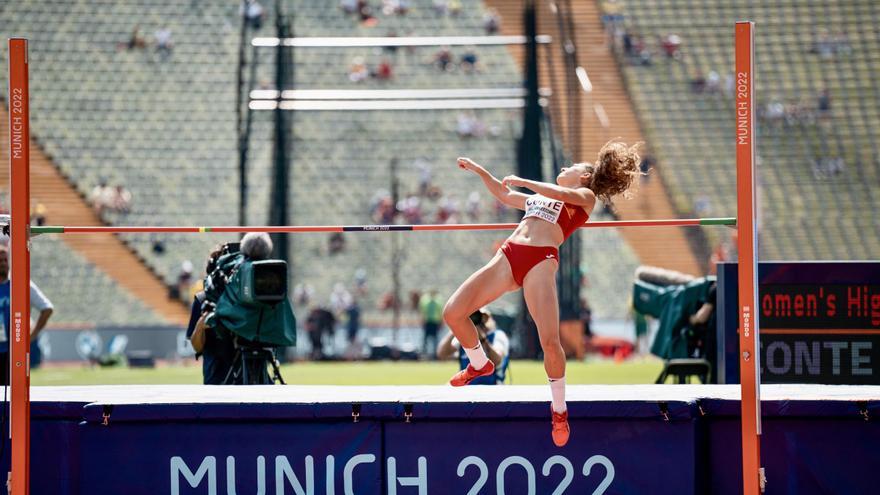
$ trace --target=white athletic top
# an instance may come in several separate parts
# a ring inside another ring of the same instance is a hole
[[[525,214],[523,218],[534,217],[541,219],[554,224],[558,223],[559,218],[564,206],[564,201],[555,200],[539,194],[529,195],[525,202]]]

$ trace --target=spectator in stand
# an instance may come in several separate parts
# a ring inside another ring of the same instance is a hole
[[[460,0],[448,0],[447,4],[447,8],[449,15],[453,17],[457,17],[461,13],[463,6]]]
[[[711,215],[712,210],[712,206],[711,199],[707,194],[701,193],[695,198],[694,203],[694,211],[698,218],[702,218]]]
[[[35,206],[31,210],[30,218],[32,223],[38,226],[43,226],[46,222],[46,218],[48,210],[46,206],[42,202],[37,202]]]
[[[163,27],[155,32],[154,36],[156,43],[156,50],[160,57],[160,60],[165,61],[171,56],[173,46],[171,30],[167,27]]]
[[[661,45],[667,58],[679,60],[681,59],[681,49],[682,41],[679,35],[672,33],[674,34],[669,34],[662,38]]]
[[[829,90],[826,88],[819,93],[817,100],[817,108],[820,118],[831,117],[832,104],[831,95]]]
[[[410,194],[405,199],[401,200],[398,206],[398,210],[402,212],[406,224],[415,225],[422,223],[421,199],[416,195]]]
[[[849,55],[852,51],[852,47],[849,41],[848,34],[844,32],[839,32],[833,37],[834,43],[835,51],[837,55]]]
[[[372,216],[373,222],[378,224],[387,225],[392,224],[397,213],[395,205],[390,195],[382,196],[376,205],[373,209]]]
[[[469,49],[468,51],[464,53],[461,57],[460,67],[464,73],[470,74],[478,71],[478,58],[475,52]]]
[[[725,97],[729,98],[733,98],[735,94],[735,79],[732,73],[728,72],[724,78],[724,93]]]
[[[397,52],[398,48],[397,46],[383,46],[382,50],[391,54],[395,54]],[[389,30],[386,34],[385,36],[390,38],[394,38],[398,36],[396,31],[394,30]]]
[[[786,110],[784,105],[777,96],[773,96],[767,104],[765,115],[766,120],[773,122],[780,122],[786,117]]]
[[[500,15],[497,10],[493,8],[489,8],[484,14],[482,22],[487,35],[493,35],[498,33],[500,29],[501,19]]]
[[[178,299],[184,302],[191,301],[194,295],[191,293],[194,285],[193,268],[192,262],[188,260],[184,260],[181,265],[181,269],[176,282],[170,293],[171,299]]]
[[[648,184],[650,177],[650,171],[656,167],[656,161],[652,155],[645,153],[639,165],[639,167],[641,174],[641,179],[643,184]]]
[[[418,309],[422,319],[423,329],[423,354],[426,356],[434,356],[433,350],[438,346],[437,335],[442,323],[442,313],[444,302],[439,296],[436,289],[432,288],[420,297],[418,304]]]
[[[624,8],[623,2],[619,0],[603,0],[601,3],[601,9],[603,13],[601,17],[602,21],[606,28],[610,25],[612,26],[624,22],[624,16],[623,12]]]
[[[721,78],[719,73],[711,69],[706,79],[705,91],[712,94],[720,92],[721,86]]]
[[[692,92],[696,94],[700,94],[705,91],[707,82],[701,71],[697,70],[697,72],[691,77],[690,84],[690,88]]]
[[[147,43],[144,37],[140,35],[140,29],[138,24],[133,29],[132,33],[129,38],[127,42],[117,44],[117,51],[126,50],[130,51],[136,49],[144,49],[147,47]]]
[[[445,196],[440,199],[436,217],[437,223],[444,224],[453,224],[458,223],[458,202]]]
[[[115,213],[126,214],[130,212],[132,197],[131,193],[122,185],[117,185],[113,191],[110,206]]]
[[[333,232],[330,236],[328,240],[328,253],[332,256],[340,253],[344,251],[345,247],[345,239],[342,233],[338,232]]]
[[[261,28],[266,15],[265,9],[258,0],[247,0],[245,4],[240,8],[240,14],[244,15],[248,25],[254,30],[258,30]]]
[[[830,175],[834,176],[842,174],[845,170],[845,163],[842,157],[838,157],[831,158],[828,164],[828,171]]]
[[[349,14],[353,14],[358,12],[358,4],[359,4],[358,0],[340,0],[340,7],[344,13]]]
[[[391,80],[393,76],[391,64],[387,59],[383,59],[379,65],[377,69],[375,74],[375,78],[382,81],[386,81]]]
[[[360,20],[362,26],[367,27],[373,27],[378,24],[378,21],[373,14],[372,8],[366,0],[358,0],[358,13]]]
[[[448,0],[432,0],[432,7],[437,15],[446,15],[448,11]]]
[[[370,75],[366,65],[362,57],[356,57],[352,59],[352,63],[349,69],[349,79],[351,82],[358,83],[363,81],[367,79]]]
[[[110,187],[105,179],[101,179],[98,184],[93,189],[89,197],[89,201],[91,204],[97,215],[101,216],[105,210],[112,207],[115,194],[113,188]]]
[[[642,66],[651,66],[653,62],[653,51],[647,47],[643,37],[637,36],[634,41],[634,48],[637,58],[637,63]]]
[[[637,54],[635,50],[635,38],[633,34],[627,30],[624,30],[621,37],[621,41],[625,56],[631,59],[636,57]]]
[[[383,6],[382,9],[383,14],[387,16],[396,15],[404,15],[408,12],[409,8],[408,2],[405,0],[383,0],[382,3]]]
[[[419,196],[426,196],[431,185],[432,177],[432,167],[430,162],[423,158],[418,158],[413,165],[418,170],[419,176]]]
[[[480,121],[472,111],[460,112],[457,117],[457,123],[456,127],[458,135],[462,138],[481,137],[485,135],[486,131],[486,127],[484,123]]]
[[[453,69],[452,64],[453,59],[452,54],[449,48],[444,46],[439,51],[435,53],[433,60],[435,66],[442,71],[450,71]]]
[[[827,31],[823,29],[818,35],[815,40],[811,52],[819,55],[819,57],[826,60],[834,57],[835,53],[835,43]]]

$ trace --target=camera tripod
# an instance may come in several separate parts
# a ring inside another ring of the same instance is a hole
[[[280,372],[279,364],[275,356],[275,350],[271,347],[264,347],[253,343],[245,344],[237,342],[235,356],[231,367],[225,379],[223,384],[236,385],[269,385],[277,383],[286,384]],[[269,373],[269,365],[272,369],[272,374]]]

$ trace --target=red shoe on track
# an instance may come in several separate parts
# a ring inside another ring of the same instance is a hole
[[[557,413],[551,409],[552,419],[552,431],[551,433],[554,444],[558,447],[562,447],[568,443],[570,432],[568,420],[568,411],[561,413]]]
[[[449,384],[454,387],[458,387],[467,385],[476,378],[493,374],[496,368],[490,359],[487,364],[477,371],[469,364],[465,369],[458,372],[449,380]]]

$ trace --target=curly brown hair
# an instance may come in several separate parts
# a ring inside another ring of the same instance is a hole
[[[582,185],[593,191],[597,198],[607,204],[612,204],[612,197],[623,194],[626,199],[632,198],[633,192],[629,189],[634,189],[637,185],[636,178],[642,175],[639,166],[641,161],[638,152],[639,143],[629,146],[620,141],[611,140],[600,149],[596,163],[586,165],[587,171],[591,173],[590,178]]]

